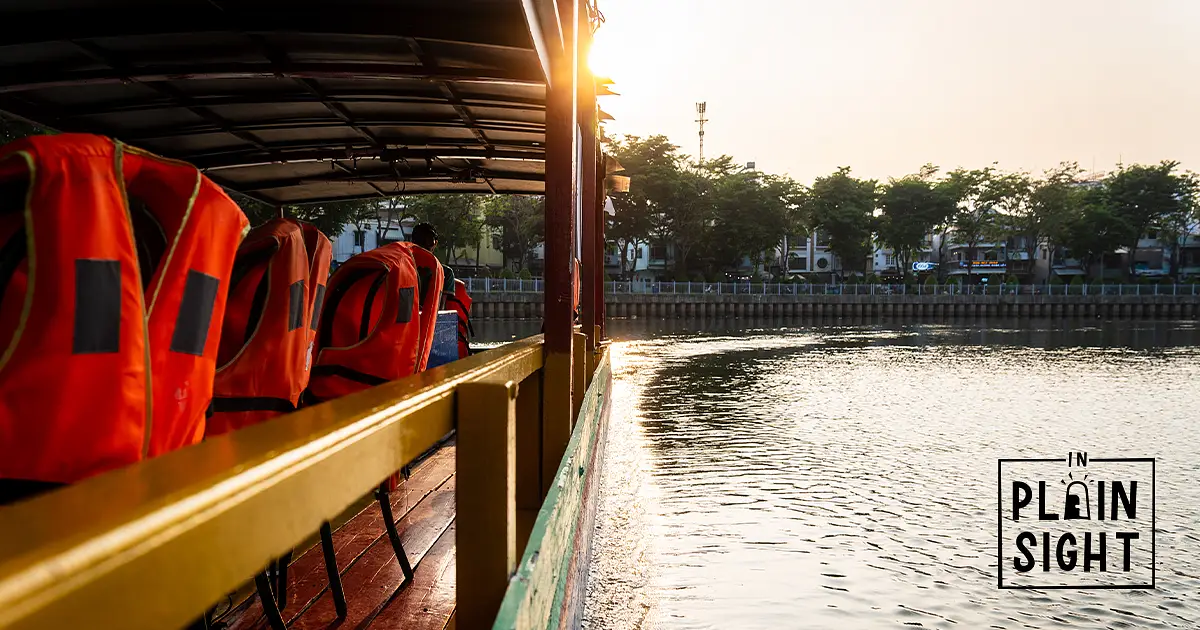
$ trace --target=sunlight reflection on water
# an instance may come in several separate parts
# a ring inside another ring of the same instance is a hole
[[[654,325],[614,327],[614,395],[586,616],[588,628],[833,628],[955,627],[1200,628],[1200,603],[1191,602],[1200,586],[1200,532],[1197,527],[1199,440],[1194,429],[1200,373],[1200,335],[1194,325],[1122,324],[1071,330],[938,326],[803,328],[702,332],[656,330]],[[1070,450],[1087,450],[1098,456],[1158,456],[1158,589],[1154,591],[1000,591],[995,582],[995,459],[1056,456]]]

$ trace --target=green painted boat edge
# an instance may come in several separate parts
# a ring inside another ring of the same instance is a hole
[[[598,440],[606,427],[611,387],[611,366],[607,354],[596,370],[593,380],[584,397],[576,426],[556,473],[555,480],[538,514],[525,550],[512,577],[492,630],[539,629],[560,628],[564,608],[569,605],[582,606],[582,602],[567,602],[568,572],[572,558],[577,552],[577,528],[581,519],[583,491],[589,479],[599,473],[600,463],[594,457]],[[582,542],[590,545],[590,531]],[[551,584],[539,585],[539,580],[550,580]]]

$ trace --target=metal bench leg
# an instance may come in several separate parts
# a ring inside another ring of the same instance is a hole
[[[413,580],[413,570],[410,564],[396,528],[390,504],[390,494],[387,488],[386,481],[376,490],[376,496],[379,502],[387,533],[406,582]]]
[[[270,580],[266,572],[255,575],[255,584],[264,613],[272,630],[286,630],[286,625],[282,618],[281,614],[271,589]]]
[[[320,534],[322,549],[328,576],[329,585],[334,601],[337,617],[343,620],[347,615],[347,606],[338,568],[336,562],[336,556],[333,543],[330,523],[326,522],[321,525]]]
[[[276,595],[277,606],[281,612],[285,609],[288,602],[287,592],[288,586],[288,571],[293,552],[289,551],[285,555],[273,562],[273,570],[275,581],[273,587],[273,591]]]

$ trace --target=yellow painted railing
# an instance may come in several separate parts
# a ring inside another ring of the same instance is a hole
[[[363,496],[389,475],[433,447],[458,427],[458,480],[459,601],[470,594],[479,605],[458,608],[458,628],[473,627],[497,611],[512,567],[529,534],[543,497],[543,469],[555,470],[563,453],[542,452],[541,437],[547,430],[541,411],[543,348],[541,336],[509,344],[393,383],[310,408],[0,510],[0,628],[33,629],[106,626],[150,630],[181,627]],[[471,562],[469,575],[462,572],[463,562]],[[493,527],[496,518],[504,519],[505,526]]]

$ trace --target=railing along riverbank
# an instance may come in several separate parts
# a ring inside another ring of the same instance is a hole
[[[918,283],[908,284],[850,283],[833,284],[726,282],[665,282],[611,281],[605,283],[605,293],[610,294],[670,295],[852,295],[860,296],[947,295],[1028,295],[1191,296],[1200,297],[1200,283],[1161,284],[1157,283],[1131,284],[1026,284],[1022,285],[994,284],[963,285],[958,283],[932,284]],[[471,295],[495,293],[543,293],[544,285],[542,279],[463,278]]]
[[[961,285],[954,283],[935,285],[652,282],[608,282],[605,297],[608,317],[684,318],[689,317],[778,317],[818,319],[832,317],[939,319],[958,317],[1154,319],[1192,319],[1200,315],[1200,284],[983,285]],[[541,316],[540,279],[466,279],[474,301],[473,316],[482,319],[523,319]]]

